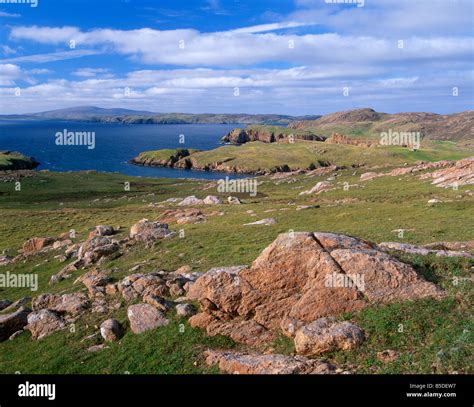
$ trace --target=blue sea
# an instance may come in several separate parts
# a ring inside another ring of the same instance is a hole
[[[34,158],[42,164],[37,169],[45,169],[58,172],[88,170],[94,170],[102,172],[116,172],[133,176],[179,178],[219,179],[223,177],[222,173],[164,168],[143,167],[129,164],[128,161],[144,151],[161,149],[190,148],[209,150],[220,146],[219,139],[238,125],[234,124],[175,124],[171,125],[139,124],[134,125],[61,121],[28,121],[0,120],[0,150],[18,151]],[[56,146],[56,133],[66,130],[76,132],[95,132],[95,149],[89,149],[85,146]],[[233,174],[226,174],[233,178],[243,177]]]

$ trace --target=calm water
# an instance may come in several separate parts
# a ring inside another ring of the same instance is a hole
[[[220,138],[232,129],[239,126],[232,124],[226,125],[216,124],[206,125],[202,124],[198,125],[189,124],[183,125],[133,125],[55,121],[14,121],[0,120],[0,150],[8,150],[19,151],[26,155],[35,157],[42,165],[38,168],[61,172],[65,171],[94,170],[105,172],[118,172],[132,176],[217,179],[222,178],[223,174],[209,172],[186,170],[178,170],[167,168],[154,168],[131,165],[126,163],[142,151],[170,148],[194,148],[202,150],[209,150],[218,147]],[[86,131],[95,132],[95,149],[91,150],[84,146],[57,146],[55,134],[64,130],[73,131]],[[179,144],[180,135],[184,135],[185,144]]]

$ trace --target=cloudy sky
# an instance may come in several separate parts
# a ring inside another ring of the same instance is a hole
[[[446,113],[473,109],[473,0],[347,0],[341,4],[332,4],[342,0],[173,0],[169,1],[119,0],[32,0],[34,4],[9,4],[7,0],[0,0],[0,114],[34,112],[83,105],[126,108],[160,112],[201,112],[308,114],[319,114],[360,107],[371,107],[384,112],[423,111]]]

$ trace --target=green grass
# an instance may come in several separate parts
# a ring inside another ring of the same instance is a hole
[[[419,160],[428,161],[438,161],[442,159],[458,159],[468,157],[473,152],[457,147],[454,143],[446,142],[427,142],[420,150],[414,151],[401,147],[380,147],[368,148],[346,145],[338,145],[319,142],[298,141],[292,144],[251,142],[238,146],[227,145],[208,151],[202,151],[194,152],[191,156],[195,166],[203,168],[217,162],[225,162],[230,169],[239,168],[244,172],[250,173],[262,170],[269,172],[279,167],[288,166],[291,170],[307,169],[311,166],[320,166],[322,162],[341,166],[362,165],[369,167],[376,166],[389,166],[401,165],[405,163],[414,163]],[[157,159],[167,159],[174,150],[159,150],[141,153],[143,157]]]

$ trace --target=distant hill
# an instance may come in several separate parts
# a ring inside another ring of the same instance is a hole
[[[445,115],[424,112],[416,113],[401,113],[393,114],[381,113],[369,108],[364,108],[328,114],[314,120],[307,120],[295,121],[289,124],[288,128],[311,131],[322,136],[329,136],[335,132],[349,136],[374,138],[379,137],[381,132],[388,132],[391,128],[393,132],[420,132],[425,139],[432,140],[449,140],[458,142],[464,145],[474,145],[474,111],[469,111]]]
[[[0,116],[1,119],[32,120],[65,120],[113,123],[138,124],[252,124],[265,124],[286,125],[291,122],[297,120],[314,120],[320,117],[319,115],[301,116],[296,116],[272,114],[199,114],[177,113],[157,113],[145,111],[137,111],[117,108],[107,109],[91,106],[81,106],[77,107],[69,108],[22,115],[6,115]]]

